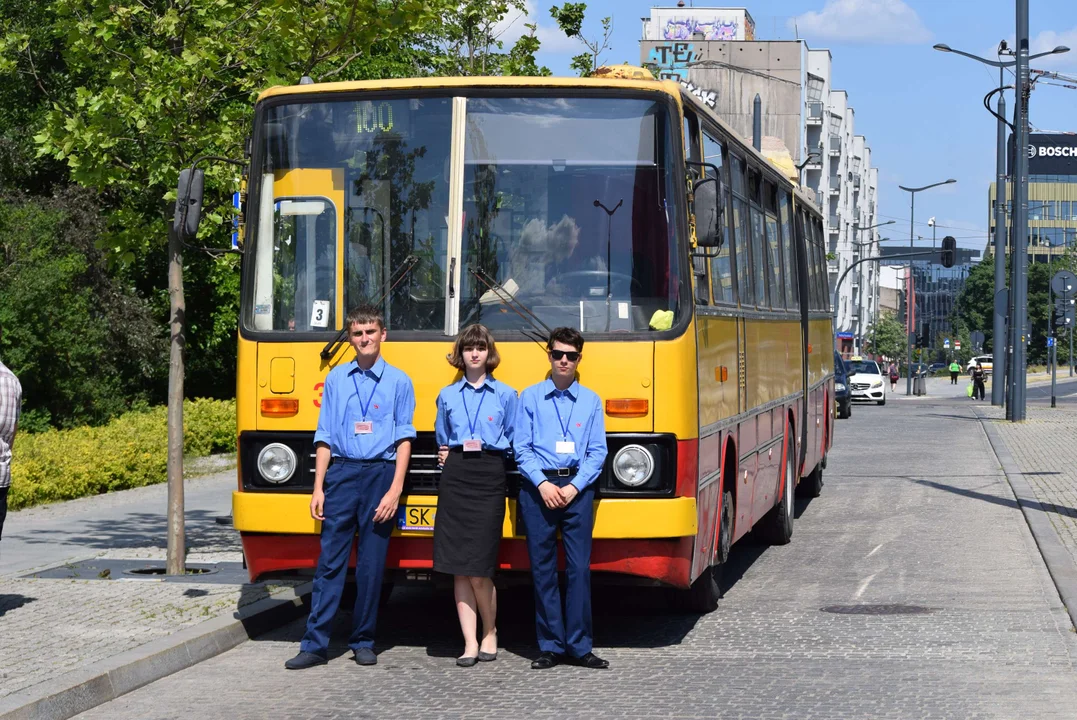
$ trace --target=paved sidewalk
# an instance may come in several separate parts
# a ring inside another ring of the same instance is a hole
[[[186,481],[189,565],[203,564],[217,571],[194,582],[175,582],[127,574],[124,567],[164,565],[166,485],[159,485],[9,513],[0,554],[0,717],[44,686],[55,689],[62,677],[213,619],[230,618],[236,611],[300,583],[247,584],[236,532],[228,525],[216,522],[218,516],[229,513],[230,494],[235,485],[234,469]],[[80,564],[92,558],[93,568],[80,570]]]

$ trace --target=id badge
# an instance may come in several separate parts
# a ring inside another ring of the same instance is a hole
[[[482,452],[482,441],[478,439],[465,439],[463,442],[463,452]]]
[[[354,432],[356,435],[363,434],[371,434],[373,431],[373,421],[356,421],[354,424]]]
[[[575,454],[575,445],[574,441],[556,441],[555,452],[558,454]]]

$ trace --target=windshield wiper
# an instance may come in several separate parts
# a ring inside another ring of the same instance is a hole
[[[402,265],[396,269],[387,282],[387,286],[373,305],[380,306],[396,286],[403,280],[419,261],[418,257],[412,254],[405,258]],[[328,360],[333,357],[347,336],[349,328],[345,325],[338,333],[333,340],[329,341],[319,354],[323,360]]]
[[[538,344],[546,352],[547,344],[552,329],[547,325],[525,305],[516,299],[513,293],[491,278],[482,270],[473,266],[469,266],[467,271],[486,286],[498,298],[531,326],[531,330],[521,330],[524,335]]]

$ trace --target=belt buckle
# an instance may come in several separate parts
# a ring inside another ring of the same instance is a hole
[[[557,477],[569,477],[571,473],[569,468],[557,468]]]

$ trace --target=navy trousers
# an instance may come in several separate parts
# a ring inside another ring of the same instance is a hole
[[[326,474],[324,484],[325,497],[321,535],[321,549],[313,584],[310,613],[300,650],[326,656],[332,624],[340,603],[347,572],[351,549],[359,535],[355,576],[357,591],[349,647],[354,650],[373,647],[379,601],[386,555],[390,536],[396,521],[395,517],[384,523],[375,523],[373,517],[378,504],[391,486],[396,463],[382,461],[360,462],[333,462]]]
[[[546,507],[537,488],[525,479],[519,492],[518,506],[524,525],[534,587],[538,646],[541,651],[580,657],[592,651],[593,641],[591,603],[590,568],[593,521],[594,485],[590,486],[576,496],[568,507],[552,510]],[[563,613],[557,566],[557,533],[560,529],[565,554],[567,586]],[[572,478],[554,478],[549,481],[563,488]]]

